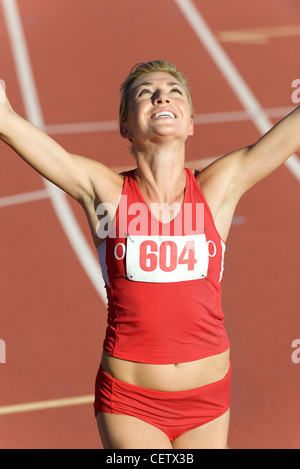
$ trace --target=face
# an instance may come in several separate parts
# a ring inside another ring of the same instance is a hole
[[[132,86],[128,107],[128,118],[126,123],[122,124],[121,129],[121,133],[124,138],[131,139],[133,143],[141,139],[162,139],[168,137],[174,137],[179,138],[185,141],[189,135],[193,135],[193,122],[191,116],[191,110],[185,89],[175,77],[169,74],[162,72],[156,72],[143,75],[136,80]]]

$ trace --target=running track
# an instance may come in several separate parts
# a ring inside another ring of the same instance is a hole
[[[149,2],[138,0],[42,0],[1,0],[0,5],[0,76],[6,81],[8,94],[15,109],[44,129],[71,152],[88,156],[115,168],[130,166],[133,162],[126,143],[118,135],[116,127],[119,99],[119,85],[135,63],[161,57],[177,64],[189,77],[197,116],[196,135],[188,142],[187,163],[197,168],[209,159],[254,142],[272,125],[296,106],[292,101],[292,82],[300,77],[300,13],[298,0],[254,0],[248,3],[237,0],[153,0]],[[0,338],[6,343],[6,363],[0,364],[0,448],[100,448],[100,444],[93,415],[92,398],[95,376],[99,362],[107,312],[102,297],[102,280],[83,213],[73,201],[45,182],[2,143],[0,149]],[[299,304],[300,253],[299,192],[299,153],[290,162],[246,194],[239,204],[228,242],[223,289],[223,305],[232,348],[232,417],[229,444],[231,448],[300,448],[300,365],[292,362],[292,341],[300,338]]]

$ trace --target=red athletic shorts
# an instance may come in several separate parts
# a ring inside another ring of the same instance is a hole
[[[94,409],[96,415],[100,412],[128,415],[138,418],[161,429],[172,441],[187,431],[205,424],[219,417],[230,408],[230,390],[231,368],[226,376],[220,381],[187,391],[173,392],[158,391],[140,387],[117,380],[106,373],[100,365],[96,380]]]

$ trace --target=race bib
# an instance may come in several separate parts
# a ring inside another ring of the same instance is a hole
[[[164,283],[185,281],[205,278],[207,274],[209,259],[208,244],[204,233],[199,235],[181,236],[128,236],[127,241],[126,259],[127,277],[133,281],[143,282]]]

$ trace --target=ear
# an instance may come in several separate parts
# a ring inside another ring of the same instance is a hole
[[[194,134],[194,123],[193,119],[191,119],[190,124],[190,131],[189,136],[193,136]]]
[[[126,124],[122,123],[120,127],[120,131],[121,135],[124,139],[130,139],[131,136],[132,138],[132,135],[129,129]]]

